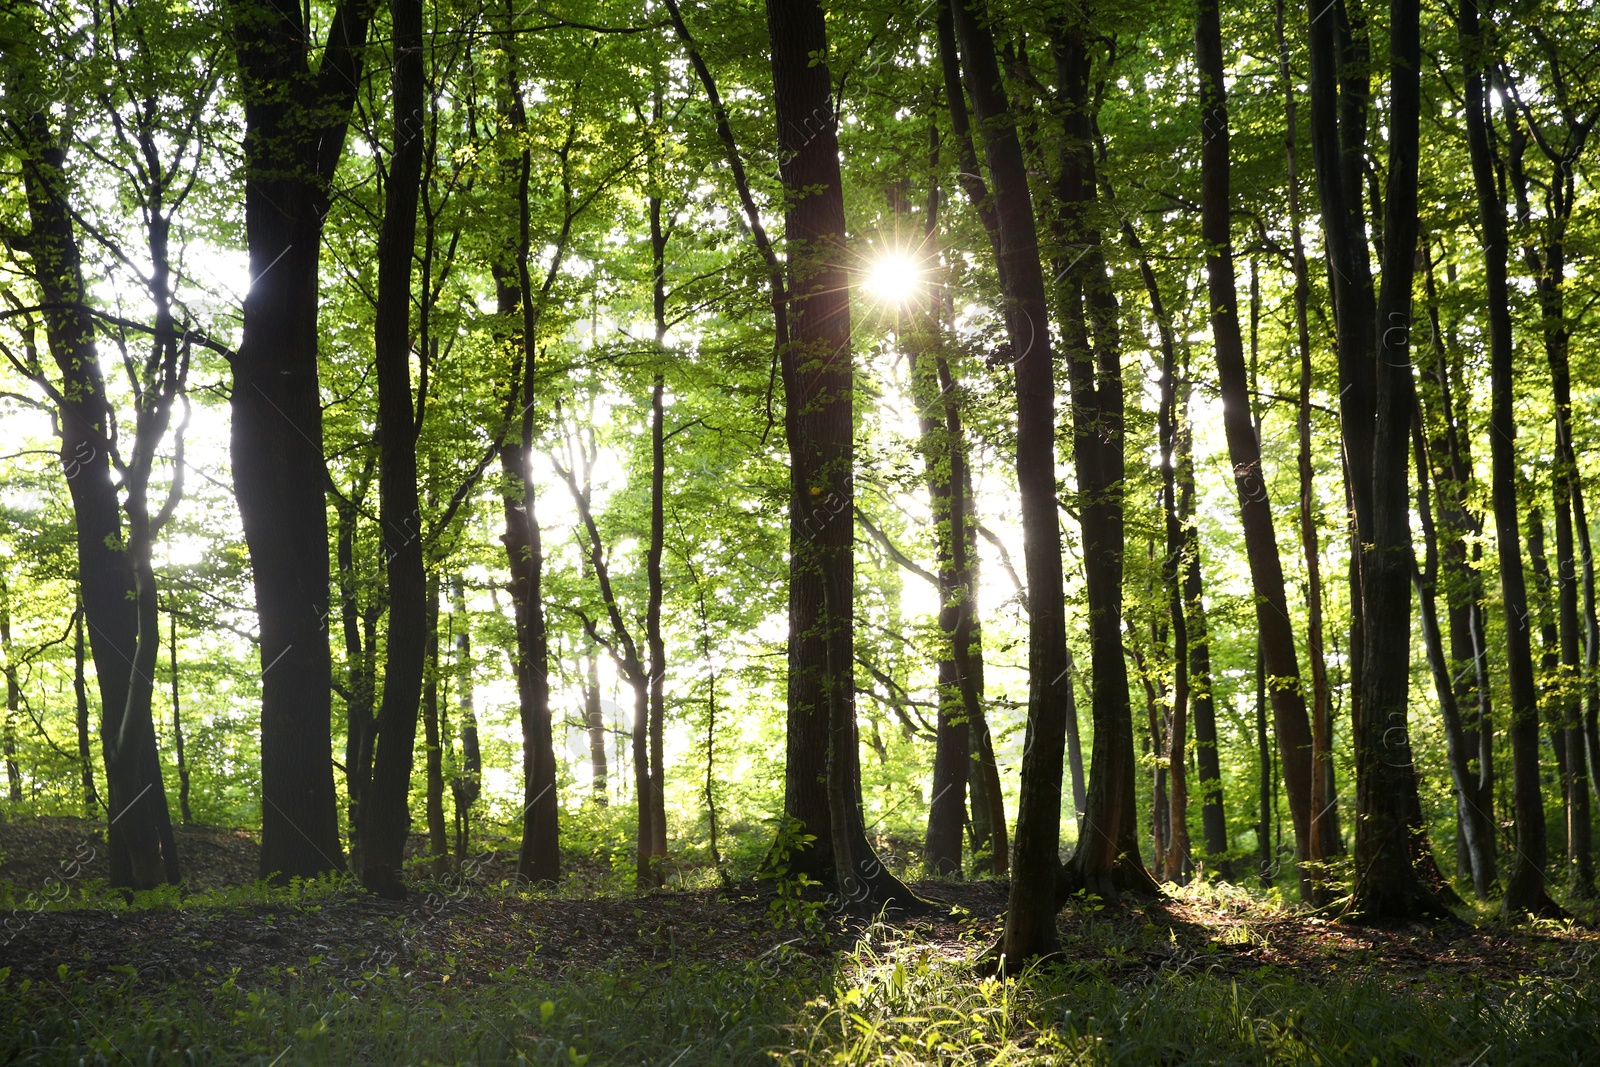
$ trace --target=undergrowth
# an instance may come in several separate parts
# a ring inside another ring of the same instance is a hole
[[[1428,967],[1240,966],[1225,946],[1265,944],[1286,912],[1233,887],[1193,887],[1178,892],[1218,920],[1207,934],[1217,949],[1185,947],[1171,929],[1083,906],[1068,911],[1067,962],[1002,979],[977,977],[969,963],[988,935],[974,923],[964,941],[936,940],[880,923],[856,930],[850,951],[818,954],[813,930],[756,957],[723,962],[689,951],[650,964],[573,964],[554,976],[532,959],[470,982],[403,973],[398,967],[340,978],[314,958],[243,981],[236,972],[155,981],[123,966],[95,978],[64,965],[51,977],[19,978],[0,968],[0,1064],[484,1064],[792,1065],[1189,1064],[1600,1064],[1600,994],[1593,937],[1552,928],[1563,963],[1516,976],[1431,972]],[[261,887],[208,898],[207,908],[272,903],[309,913],[345,887],[313,884],[275,891]]]

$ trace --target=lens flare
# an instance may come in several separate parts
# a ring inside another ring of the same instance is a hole
[[[919,267],[908,257],[898,253],[889,253],[876,260],[870,267],[864,284],[867,292],[887,304],[903,304],[910,300],[918,290],[921,280]]]

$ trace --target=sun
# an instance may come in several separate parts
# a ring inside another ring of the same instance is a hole
[[[913,260],[904,254],[892,252],[877,258],[868,268],[864,286],[867,292],[886,304],[901,305],[907,303],[916,294],[922,283],[921,270]]]

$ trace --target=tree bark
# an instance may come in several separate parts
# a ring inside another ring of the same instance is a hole
[[[1055,386],[1043,276],[1026,167],[1000,74],[987,11],[981,0],[949,0],[965,84],[978,121],[993,185],[997,266],[1004,292],[1004,308],[1017,401],[1017,473],[1022,512],[1029,607],[1029,699],[1020,802],[1012,858],[1012,884],[1000,950],[1009,967],[1059,949],[1055,926],[1062,762],[1066,728],[1067,674],[1062,566],[1055,488]],[[1115,857],[1112,843],[1098,849],[1091,870],[1109,872]]]
[[[425,752],[425,814],[428,830],[431,873],[440,878],[450,871],[450,844],[444,809],[444,783],[443,762],[447,724],[442,715],[439,681],[441,666],[438,632],[440,584],[437,574],[428,574],[425,608],[427,636],[422,700]]]
[[[1410,355],[1411,295],[1418,227],[1417,194],[1420,99],[1419,7],[1414,0],[1391,0],[1389,150],[1381,282],[1377,305],[1371,469],[1372,482],[1364,494],[1370,513],[1360,564],[1364,647],[1360,718],[1356,728],[1357,819],[1354,856],[1356,872],[1351,908],[1373,918],[1402,919],[1443,912],[1442,903],[1421,876],[1418,837],[1424,833],[1408,808],[1416,774],[1408,732],[1410,658],[1411,578],[1416,565],[1410,530],[1410,443],[1415,401]]]
[[[788,721],[785,814],[817,839],[796,857],[799,870],[838,891],[852,908],[920,907],[912,893],[880,864],[867,840],[861,809],[854,706],[853,603],[854,584],[853,377],[843,196],[823,11],[816,0],[768,0],[767,15],[781,181],[785,191],[785,235],[788,251],[787,310],[779,355],[784,387],[784,417],[790,455],[790,537]]]
[[[1434,680],[1446,737],[1447,755],[1457,799],[1458,824],[1476,897],[1486,900],[1492,890],[1494,878],[1492,842],[1493,827],[1485,811],[1477,804],[1478,780],[1470,762],[1476,754],[1465,731],[1438,618],[1437,591],[1439,565],[1438,541],[1428,482],[1430,471],[1419,405],[1414,429],[1417,478],[1417,510],[1424,537],[1425,561],[1419,568],[1413,558],[1413,580],[1418,593],[1420,616],[1430,670]]]
[[[416,732],[428,641],[427,581],[424,568],[416,443],[418,434],[411,382],[411,279],[424,153],[423,129],[424,87],[422,0],[391,0],[393,51],[394,148],[390,154],[383,218],[378,245],[378,288],[374,335],[378,406],[380,526],[388,584],[388,624],[383,689],[374,727],[372,778],[363,798],[363,886],[383,897],[402,900],[406,892],[400,878],[405,844],[411,825],[409,802]]]
[[[1312,348],[1309,321],[1310,282],[1303,235],[1297,131],[1298,110],[1286,31],[1284,0],[1275,0],[1275,30],[1278,48],[1279,76],[1285,101],[1285,149],[1287,198],[1289,207],[1297,350],[1299,354],[1298,463],[1300,483],[1299,516],[1302,550],[1306,565],[1307,657],[1311,675],[1312,702],[1309,711],[1312,729],[1311,834],[1308,853],[1312,865],[1322,864],[1342,851],[1332,756],[1332,724],[1323,630],[1323,595],[1311,433]],[[1320,870],[1313,866],[1312,902],[1325,905],[1331,895]]]
[[[1238,321],[1231,238],[1230,151],[1219,6],[1216,0],[1200,0],[1196,26],[1196,58],[1201,77],[1204,139],[1202,146],[1202,230],[1207,249],[1208,291],[1225,430],[1237,490],[1256,605],[1260,652],[1267,681],[1284,780],[1294,828],[1302,900],[1310,896],[1310,882],[1304,864],[1314,858],[1311,850],[1312,732],[1305,704],[1272,513],[1262,466],[1260,443],[1252,425],[1243,348]]]
[[[1478,0],[1462,0],[1456,12],[1465,78],[1465,115],[1484,257],[1491,368],[1491,419],[1492,490],[1507,650],[1507,667],[1511,704],[1508,731],[1512,745],[1515,841],[1516,851],[1503,900],[1503,913],[1510,918],[1561,913],[1545,891],[1546,833],[1539,763],[1539,708],[1533,667],[1526,584],[1522,561],[1516,479],[1513,334],[1507,276],[1508,242],[1504,200],[1495,179],[1484,78],[1489,58],[1480,22]]]
[[[89,706],[85,673],[84,609],[80,593],[76,602],[73,621],[74,643],[74,663],[73,686],[76,710],[76,735],[85,817],[92,817],[94,812],[102,803],[96,789],[90,743],[89,722]]]
[[[938,660],[938,714],[935,754],[923,858],[924,868],[930,876],[960,876],[970,757],[970,729],[961,669],[957,662],[957,643],[965,641],[970,658],[970,590],[958,572],[957,545],[964,557],[967,539],[961,445],[945,426],[956,398],[942,393],[936,361],[942,358],[942,327],[939,289],[931,285],[923,306],[914,309],[911,329],[901,331],[909,365],[912,398],[917,407],[922,455],[934,527],[941,644]],[[937,180],[930,183],[919,254],[924,277],[934,277],[938,261],[937,232],[940,198]],[[898,221],[910,207],[899,188],[891,189],[891,205]],[[939,147],[936,127],[931,134],[930,171],[938,167]],[[988,797],[974,794],[975,804],[986,804]]]
[[[665,859],[667,852],[664,785],[664,739],[666,652],[661,626],[661,610],[663,593],[662,556],[664,545],[665,453],[664,374],[659,368],[653,377],[651,395],[650,533],[646,552],[647,596],[645,635],[650,668],[649,684],[651,821],[650,854],[653,860]],[[657,357],[664,362],[668,359],[667,342],[665,252],[669,235],[662,226],[660,197],[652,196],[649,203],[652,262],[652,301]],[[658,95],[655,120],[661,119]]]
[[[538,381],[535,343],[539,321],[556,270],[565,251],[572,216],[567,217],[542,289],[535,294],[530,273],[531,238],[530,203],[531,151],[525,143],[504,160],[512,181],[512,203],[517,215],[516,235],[508,260],[496,267],[497,311],[506,317],[517,316],[520,328],[510,340],[512,387],[505,417],[518,423],[518,433],[507,436],[498,452],[503,476],[504,541],[507,551],[516,633],[516,673],[523,759],[524,801],[517,876],[521,881],[553,884],[560,875],[559,804],[549,696],[548,639],[542,592],[543,556],[542,535],[536,511],[537,493],[531,469]],[[512,52],[508,71],[506,115],[512,130],[521,132],[527,126],[519,64]]]
[[[20,115],[21,169],[30,227],[26,243],[42,299],[48,348],[62,378],[59,390],[37,377],[56,403],[61,444],[59,456],[73,506],[80,588],[101,701],[100,733],[106,772],[110,884],[138,890],[178,880],[179,871],[154,730],[151,706],[158,640],[153,577],[149,572],[149,515],[141,507],[150,451],[165,428],[172,396],[151,396],[148,412],[136,419],[134,454],[128,463],[115,454],[113,418],[98,354],[68,190],[66,147],[55,138],[43,113],[35,111]],[[130,493],[125,509],[120,503],[113,468]],[[8,73],[7,90],[15,92],[20,74]]]
[[[1052,39],[1063,139],[1054,191],[1058,301],[1071,396],[1073,447],[1091,636],[1092,716],[1095,728],[1086,811],[1079,843],[1062,872],[1057,898],[1081,888],[1111,898],[1120,890],[1158,896],[1159,890],[1142,862],[1138,844],[1135,757],[1127,669],[1122,643],[1125,445],[1120,313],[1093,218],[1098,186],[1094,152],[1094,116],[1090,93],[1091,60],[1086,26],[1081,21],[1053,27]]]
[[[328,186],[339,161],[358,82],[374,0],[344,0],[333,12],[318,68],[312,72],[302,6],[229,0],[244,103],[245,221],[251,284],[243,306],[242,342],[232,364],[232,455],[236,492],[256,589],[262,668],[262,875],[280,878],[316,876],[342,867],[331,760],[330,698],[331,668],[327,638],[329,571],[321,404],[318,388],[318,272],[323,222],[330,205]]]
[[[456,841],[455,848],[457,865],[465,861],[469,845],[471,810],[481,793],[481,757],[474,703],[474,683],[470,617],[466,612],[464,580],[458,573],[451,582],[452,616],[460,621],[460,630],[455,639],[455,667],[459,697],[459,714],[461,745],[461,760],[458,771],[451,778],[451,784]]]
[[[189,798],[190,794],[190,774],[185,755],[185,747],[180,705],[177,644],[177,615],[169,611],[169,648],[171,693],[174,739],[174,753],[179,782],[179,809],[182,823],[188,825],[193,821]]]

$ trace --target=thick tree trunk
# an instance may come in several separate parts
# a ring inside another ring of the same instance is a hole
[[[1516,481],[1517,476],[1513,333],[1506,273],[1508,245],[1504,200],[1495,179],[1484,74],[1488,61],[1477,0],[1462,0],[1456,12],[1465,74],[1465,115],[1484,255],[1491,370],[1491,419],[1492,490],[1505,626],[1507,669],[1511,703],[1508,732],[1512,743],[1515,855],[1502,904],[1507,917],[1560,914],[1544,888],[1547,847],[1543,800],[1540,789],[1538,697],[1533,667],[1527,593],[1522,560]]]
[[[1419,10],[1415,0],[1391,0],[1389,147],[1383,262],[1377,312],[1374,424],[1371,459],[1372,482],[1366,493],[1372,541],[1363,540],[1361,564],[1363,631],[1362,711],[1355,738],[1358,813],[1354,854],[1356,874],[1351,907],[1362,915],[1378,918],[1409,918],[1443,911],[1436,894],[1424,883],[1417,859],[1424,850],[1414,838],[1425,833],[1408,808],[1416,781],[1408,730],[1411,629],[1411,577],[1416,565],[1410,531],[1411,428],[1416,407],[1410,358],[1411,294],[1418,227],[1417,190],[1420,99]]]
[[[859,755],[855,737],[853,657],[853,374],[843,196],[823,11],[815,0],[768,0],[767,17],[788,252],[786,337],[780,334],[786,429],[791,463],[788,720],[785,813],[817,839],[796,858],[797,868],[840,892],[854,907],[919,907],[908,888],[881,866],[867,840],[860,806]]]
[[[424,151],[422,132],[424,85],[422,0],[391,0],[393,50],[394,150],[390,153],[383,218],[378,245],[378,288],[374,336],[377,387],[381,542],[386,562],[389,614],[382,696],[376,719],[371,782],[362,800],[363,846],[361,880],[368,889],[391,900],[405,897],[401,877],[404,847],[411,825],[409,802],[416,731],[428,642],[427,581],[424,568],[416,443],[418,434],[411,382],[411,278]]]
[[[1063,138],[1054,192],[1061,322],[1071,396],[1075,469],[1091,637],[1092,715],[1095,729],[1086,812],[1081,837],[1059,880],[1058,897],[1082,887],[1109,898],[1121,889],[1154,896],[1160,892],[1143,863],[1138,846],[1135,757],[1126,660],[1122,649],[1124,524],[1123,499],[1125,472],[1120,314],[1093,219],[1098,185],[1094,154],[1094,119],[1090,93],[1091,60],[1086,26],[1074,23],[1056,28],[1052,38]]]
[[[331,760],[330,699],[331,668],[327,638],[329,573],[321,403],[318,388],[318,274],[323,220],[331,203],[327,188],[339,160],[360,73],[373,0],[346,0],[333,12],[317,72],[310,69],[303,8],[249,0],[230,0],[244,104],[245,226],[252,283],[243,305],[242,341],[232,364],[232,456],[236,493],[256,590],[262,669],[262,876],[313,877],[342,867]]]
[[[1237,490],[1256,605],[1261,656],[1267,679],[1284,780],[1294,827],[1297,859],[1303,864],[1311,859],[1312,730],[1305,703],[1270,502],[1261,461],[1260,443],[1252,425],[1243,347],[1239,327],[1231,242],[1230,155],[1220,18],[1217,0],[1200,0],[1196,28],[1196,52],[1204,111],[1202,157],[1202,229],[1207,249],[1208,291],[1225,430]],[[1302,868],[1299,877],[1302,899],[1310,895],[1309,873]]]

